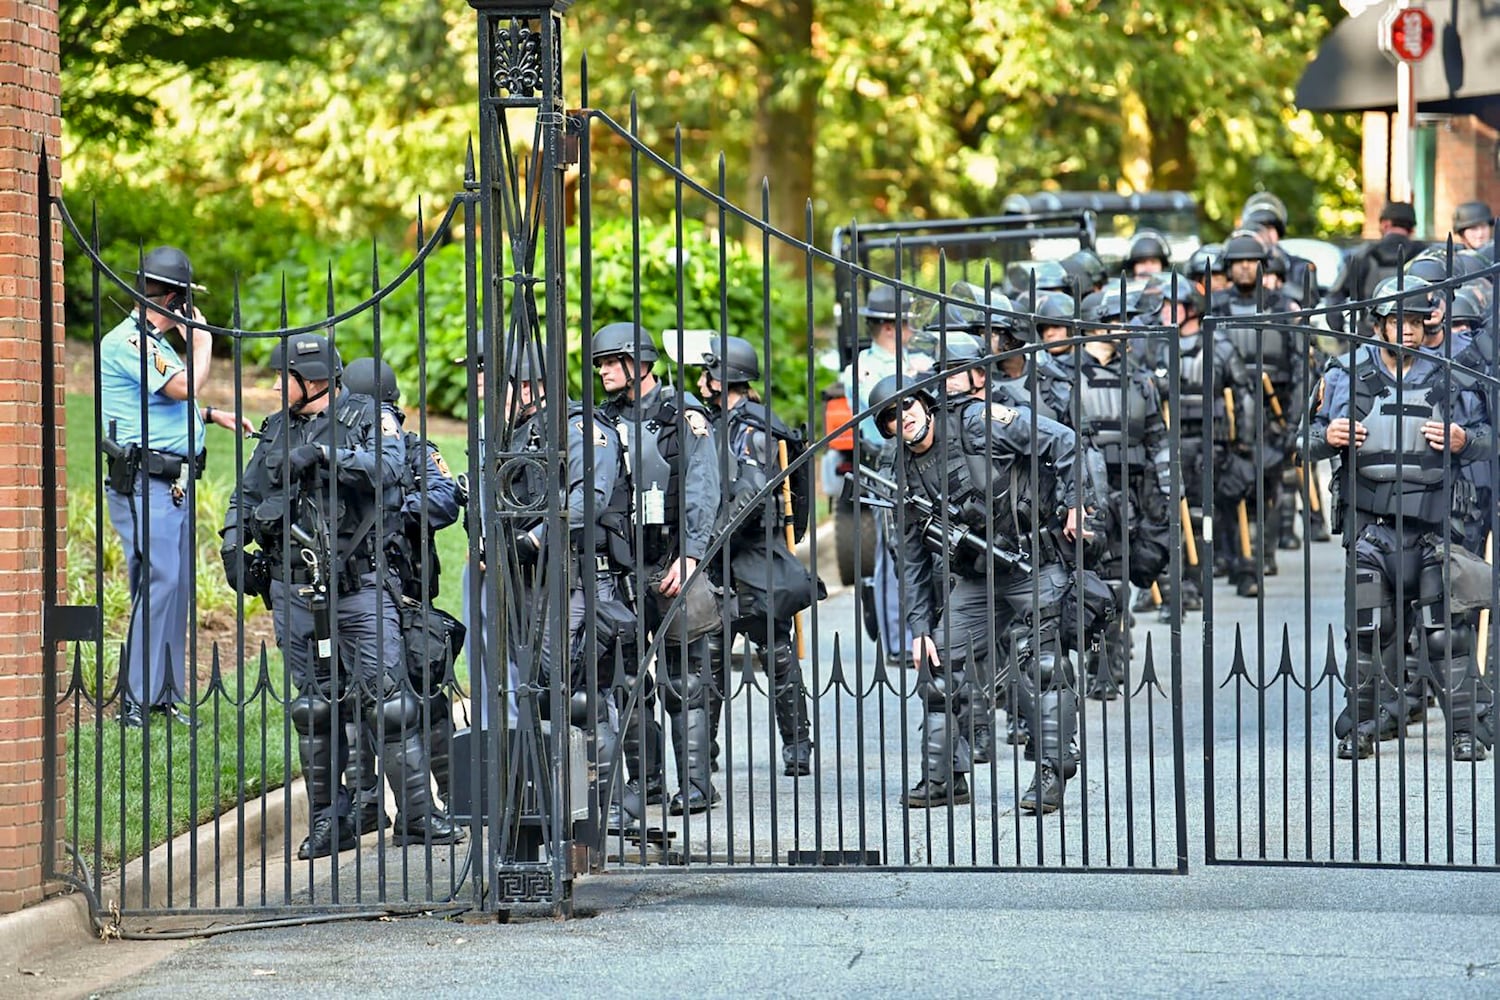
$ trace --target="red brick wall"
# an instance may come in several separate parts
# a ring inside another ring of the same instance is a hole
[[[38,225],[38,153],[45,147],[56,185],[60,130],[57,16],[57,0],[0,0],[0,451],[7,457],[0,465],[0,552],[17,556],[0,575],[0,914],[39,900],[44,892],[42,861],[44,728],[43,676],[54,663],[42,648],[43,550],[41,476],[44,403],[41,397],[42,322],[49,321],[57,332],[57,350],[50,362],[57,372],[58,466],[62,470],[61,429],[62,384],[61,317],[62,285],[60,231],[53,225],[52,274],[41,276]],[[55,308],[52,317],[41,317],[41,281],[51,281]],[[60,474],[55,508],[65,511],[65,485]]]
[[[1434,239],[1444,239],[1449,233],[1455,206],[1466,201],[1478,200],[1487,202],[1493,211],[1500,211],[1500,169],[1495,165],[1500,134],[1472,116],[1456,116],[1437,128],[1433,232]]]

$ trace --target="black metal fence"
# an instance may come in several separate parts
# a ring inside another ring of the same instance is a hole
[[[1315,447],[1318,376],[1308,352],[1321,343],[1357,377],[1385,357],[1377,337],[1318,330],[1330,308],[1208,316],[1197,333],[1170,302],[1192,298],[1182,276],[1145,290],[1120,282],[1101,290],[1103,309],[1044,317],[1035,277],[1002,301],[1000,264],[1031,252],[948,260],[954,232],[896,238],[889,271],[816,246],[811,208],[803,234],[780,232],[733,201],[726,169],[704,184],[600,110],[564,111],[560,10],[480,5],[480,145],[465,186],[394,278],[372,269],[369,296],[302,318],[284,306],[281,329],[243,330],[234,289],[227,323],[181,322],[227,341],[201,390],[193,351],[182,354],[183,409],[154,411],[152,343],[150,286],[110,269],[89,232],[54,198],[39,205],[43,234],[61,216],[70,252],[93,262],[93,401],[71,398],[67,590],[50,596],[45,643],[63,659],[53,691],[67,751],[66,813],[53,818],[77,852],[48,866],[127,912],[568,906],[575,875],[613,870],[883,868],[1186,872],[1200,815],[1204,861],[1495,866],[1494,763],[1455,760],[1453,734],[1425,703],[1467,688],[1488,720],[1487,641],[1462,641],[1475,609],[1417,630],[1408,666],[1385,662],[1376,703],[1412,717],[1371,758],[1337,759],[1346,680],[1345,622],[1365,622],[1354,557],[1312,540],[1329,468]],[[399,358],[405,428],[368,400],[362,440],[293,462],[294,442],[221,435],[200,481],[187,463],[122,473],[115,444],[164,426],[191,443],[204,395],[285,428],[310,416],[263,346],[294,356],[309,335],[366,347],[374,358]],[[427,271],[439,246],[456,236],[463,248],[467,420],[461,430],[428,415],[429,348]],[[879,292],[924,331],[820,369],[818,343],[838,315],[879,327]],[[283,469],[282,543],[229,546],[225,511],[256,500],[256,465]],[[1495,379],[1455,347],[1450,312],[1440,378],[1493,413]],[[418,301],[415,344],[382,345],[382,305],[399,293]],[[399,429],[409,449],[446,444],[447,459],[408,474],[375,460]],[[632,238],[601,257],[595,203],[628,201]],[[1493,467],[1496,448],[1480,422],[1463,472]],[[1292,489],[1297,554],[1268,541],[1287,537],[1276,495]],[[664,182],[674,190],[670,214],[652,220],[640,195]],[[435,504],[451,467],[468,489],[445,518]],[[243,575],[258,551],[275,582],[260,599]],[[357,546],[366,509],[374,539],[411,531],[408,547]],[[740,402],[765,403],[758,434],[738,434]],[[297,858],[327,815],[335,850]],[[1476,532],[1495,517],[1493,493],[1469,498]],[[733,375],[734,337],[748,343],[758,373]],[[1456,462],[1447,451],[1436,477],[1452,510]],[[106,317],[111,299],[124,303],[124,353]],[[1398,581],[1394,641],[1413,612]],[[870,402],[881,375],[901,371],[895,394]],[[138,417],[123,429],[108,418],[123,397]],[[625,342],[593,342],[611,324],[625,324]],[[1494,266],[1436,288],[1494,279]],[[672,234],[665,244],[641,238],[650,222]],[[1382,721],[1363,701],[1353,724]],[[577,229],[564,226],[575,180]],[[1344,525],[1360,518],[1346,489]]]

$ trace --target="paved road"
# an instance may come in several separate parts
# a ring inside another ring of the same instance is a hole
[[[589,879],[578,890],[578,905],[598,915],[565,923],[534,918],[506,925],[446,923],[431,918],[226,934],[190,948],[104,992],[116,997],[197,996],[280,997],[347,994],[365,996],[862,996],[891,994],[981,996],[1030,993],[1051,996],[1274,995],[1321,997],[1358,989],[1369,996],[1494,996],[1500,989],[1500,923],[1492,875],[1262,870],[1213,868],[1188,876],[977,875],[940,873],[617,875]]]

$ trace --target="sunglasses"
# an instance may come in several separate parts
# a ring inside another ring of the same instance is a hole
[[[883,411],[877,419],[878,423],[883,425],[893,423],[898,415],[896,408],[891,408]],[[901,401],[900,406],[901,413],[913,408],[919,401],[914,397],[909,397]]]

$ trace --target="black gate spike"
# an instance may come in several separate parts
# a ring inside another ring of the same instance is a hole
[[[1324,667],[1316,683],[1313,684],[1311,690],[1315,690],[1320,687],[1325,679],[1330,680],[1333,684],[1342,681],[1333,625],[1330,623],[1327,628],[1325,662]]]
[[[753,656],[747,655],[740,658],[740,669],[736,672],[739,676],[739,684],[730,695],[731,698],[736,697],[747,688],[751,689],[761,694],[769,695],[768,688],[762,687],[755,673]],[[733,658],[734,654],[733,647],[726,647],[726,655]],[[765,672],[768,679],[770,675],[769,664]],[[726,669],[726,680],[732,675]]]
[[[1277,671],[1267,683],[1267,688],[1277,679],[1286,678],[1299,689],[1304,689],[1303,684],[1298,678],[1294,669],[1289,644],[1289,628],[1287,623],[1283,623],[1281,649],[1281,654]]]
[[[1145,650],[1138,685],[1131,693],[1132,698],[1148,687],[1155,689],[1163,697],[1168,697],[1161,684],[1154,660],[1154,653],[1153,638],[1150,632],[1146,632]]]
[[[1234,652],[1231,667],[1226,677],[1219,687],[1223,690],[1237,674],[1252,687],[1256,687],[1249,677],[1243,650],[1241,625],[1236,624],[1235,631]]]
[[[83,696],[88,697],[82,667],[82,643],[75,643],[73,647],[74,652],[72,673],[66,691],[62,692],[58,700],[58,704],[63,704],[73,696],[75,692],[82,692]]]
[[[840,642],[840,635],[835,632],[831,668],[829,672],[829,681],[824,693],[836,687],[852,697],[857,697],[857,693],[852,689],[844,670]]]

